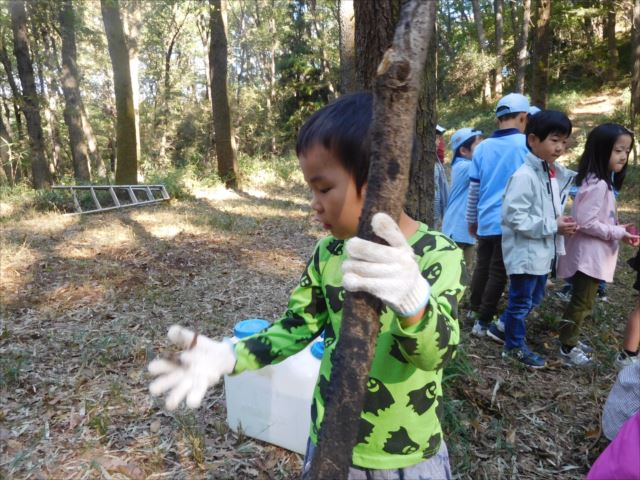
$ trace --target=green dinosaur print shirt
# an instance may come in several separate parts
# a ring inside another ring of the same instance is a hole
[[[407,467],[428,459],[438,451],[442,437],[440,421],[442,402],[442,374],[445,363],[452,358],[459,340],[459,327],[457,319],[457,305],[463,294],[466,281],[462,254],[453,241],[421,224],[409,242],[417,256],[422,273],[431,286],[429,304],[422,319],[412,327],[402,328],[397,315],[388,308],[383,308],[380,318],[381,325],[367,385],[368,390],[361,416],[357,443],[353,451],[353,466],[372,469],[390,469]],[[325,351],[312,401],[310,438],[316,445],[324,414],[325,400],[333,363],[333,354],[339,341],[344,295],[341,264],[345,260],[344,241],[330,236],[319,241],[297,287],[291,295],[286,313],[266,330],[238,342],[235,347],[237,362],[234,373],[277,363],[301,350],[325,330]]]

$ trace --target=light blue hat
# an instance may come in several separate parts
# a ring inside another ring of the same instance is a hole
[[[528,99],[524,95],[517,93],[511,93],[499,99],[496,109],[496,117],[499,118],[507,114],[525,112],[529,112],[530,105]]]
[[[466,127],[458,130],[453,134],[450,140],[450,144],[451,150],[455,153],[461,145],[469,139],[478,135],[482,135],[483,131],[475,129]]]
[[[445,133],[446,132],[446,128],[439,125],[436,125],[436,133],[441,135]]]
[[[532,116],[540,112],[541,110],[539,107],[535,106],[530,106],[529,110],[528,111],[528,115]]]

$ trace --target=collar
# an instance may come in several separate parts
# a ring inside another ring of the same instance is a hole
[[[496,138],[517,134],[522,134],[522,132],[516,128],[508,128],[506,129],[500,129],[493,132],[490,138]]]

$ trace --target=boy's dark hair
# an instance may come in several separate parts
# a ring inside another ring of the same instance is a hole
[[[299,131],[296,144],[296,155],[299,157],[315,146],[320,145],[333,153],[343,166],[353,176],[359,194],[367,180],[369,167],[370,149],[369,129],[371,125],[373,116],[373,95],[367,91],[344,95],[315,112],[305,123]]]
[[[479,136],[482,136],[479,134],[471,137],[464,141],[456,150],[453,157],[454,159],[457,157],[461,156],[461,149],[464,148],[470,150],[472,145]]]
[[[563,112],[552,110],[542,110],[529,118],[527,125],[525,129],[525,134],[527,138],[527,146],[530,150],[528,139],[529,134],[535,135],[540,141],[544,141],[550,134],[557,134],[569,137],[572,131],[572,124],[569,118]]]
[[[525,112],[514,112],[512,113],[508,113],[496,118],[500,121],[498,122],[501,123],[508,120],[515,119],[519,115]],[[508,106],[504,106],[497,109],[496,113],[509,108]]]
[[[614,145],[618,138],[623,135],[627,135],[631,138],[633,146],[634,137],[633,133],[621,125],[614,123],[605,123],[594,128],[588,135],[584,150],[579,162],[578,173],[576,180],[576,185],[581,185],[588,174],[592,173],[599,179],[604,180],[611,189],[612,185],[616,190],[620,190],[624,181],[628,164],[628,161],[621,171],[612,175],[609,170],[609,163]]]

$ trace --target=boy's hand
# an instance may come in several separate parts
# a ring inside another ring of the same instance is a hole
[[[428,302],[430,290],[429,284],[422,276],[412,248],[407,243],[400,229],[393,219],[385,213],[376,213],[372,219],[372,227],[376,235],[388,242],[389,246],[379,244],[355,237],[346,242],[346,251],[349,258],[343,262],[343,285],[346,290],[367,292],[379,298],[401,316],[410,317],[420,312]]]
[[[576,221],[572,217],[568,216],[559,216],[557,219],[557,232],[562,235],[569,236],[573,235],[577,231],[578,227]]]
[[[476,224],[468,224],[468,231],[471,236],[475,238],[477,238],[477,231],[478,225]]]
[[[158,378],[152,382],[149,388],[152,395],[159,395],[170,390],[166,400],[166,406],[168,410],[174,410],[186,397],[186,405],[192,408],[198,408],[208,388],[218,382],[222,375],[232,373],[236,360],[232,345],[226,342],[214,341],[203,335],[198,335],[196,343],[191,349],[181,352],[179,364],[162,359],[153,360],[148,367],[149,372]],[[195,333],[178,325],[174,325],[169,328],[168,337],[173,343],[185,349],[192,345]]]

